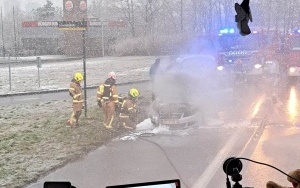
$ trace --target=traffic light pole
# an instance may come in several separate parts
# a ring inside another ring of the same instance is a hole
[[[86,86],[87,86],[86,82],[87,78],[86,73],[86,38],[85,40],[86,36],[86,30],[82,30],[83,46],[83,61],[84,77],[84,105],[85,117],[87,117],[87,90]],[[83,21],[84,22],[85,22],[84,18]]]

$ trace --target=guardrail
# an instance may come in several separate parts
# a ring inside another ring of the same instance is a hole
[[[53,93],[66,92],[70,90],[68,88],[64,88],[62,89],[56,89],[50,90],[52,89],[46,90],[41,90],[29,92],[22,92],[14,93],[4,94],[0,94],[0,98],[8,97],[13,96],[31,95],[40,94],[49,93]],[[115,85],[120,86],[133,84],[142,83],[146,83],[150,81],[151,80],[140,80],[138,81],[134,81],[119,83]],[[96,89],[100,86],[98,85],[94,85],[96,86],[87,86],[86,89]]]

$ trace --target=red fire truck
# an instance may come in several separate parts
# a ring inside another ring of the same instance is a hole
[[[251,35],[246,36],[242,36],[233,28],[225,28],[220,30],[219,36],[217,38],[217,69],[219,70],[219,74],[222,75],[230,76],[237,82],[250,83],[254,83],[259,81],[263,75],[266,67],[265,64],[263,51],[270,42],[271,36],[266,34],[262,30],[258,31],[253,31]]]
[[[282,66],[284,66],[288,72],[289,80],[293,83],[298,80],[298,79],[300,76],[300,29],[294,29],[292,33],[285,39],[285,43],[283,45],[285,46],[281,47],[282,52],[283,50],[284,56],[284,62],[281,62]]]
[[[286,80],[291,84],[295,84],[300,76],[300,29],[296,28],[289,34],[285,36],[277,34],[272,39],[271,43],[263,49],[260,53],[265,63],[264,68],[266,70],[271,70],[272,66],[277,68],[278,73],[281,79]]]

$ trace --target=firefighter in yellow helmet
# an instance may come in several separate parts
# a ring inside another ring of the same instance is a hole
[[[133,88],[129,90],[128,97],[129,98],[125,98],[122,103],[120,107],[120,111],[119,120],[120,126],[122,126],[127,129],[135,129],[136,124],[135,120],[138,110],[138,108],[136,104],[136,101],[139,95],[139,91],[137,89]]]
[[[104,115],[104,126],[109,129],[112,128],[113,123],[115,114],[115,107],[118,103],[118,93],[116,85],[116,76],[114,72],[110,72],[112,73],[109,73],[108,77],[105,82],[106,83],[101,84],[97,92],[97,97],[98,105],[101,109],[102,108]]]
[[[78,121],[82,111],[83,105],[83,94],[82,89],[80,85],[80,82],[84,79],[82,74],[78,72],[74,75],[74,76],[70,84],[69,91],[70,96],[72,97],[73,103],[73,111],[70,118],[67,122],[68,126],[73,127],[79,126],[79,122]]]

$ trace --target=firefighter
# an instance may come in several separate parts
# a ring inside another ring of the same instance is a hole
[[[97,93],[97,99],[99,107],[103,110],[104,116],[104,126],[109,129],[112,128],[112,124],[113,124],[115,112],[115,108],[118,102],[118,94],[117,89],[115,84],[116,82],[116,75],[114,72],[110,72],[108,75],[108,77],[104,83],[100,85],[98,90]]]
[[[71,127],[75,127],[79,126],[79,122],[78,121],[82,111],[83,105],[83,96],[82,89],[80,85],[80,82],[84,79],[82,74],[78,72],[74,75],[74,76],[70,84],[69,93],[73,100],[73,111],[70,118],[67,122],[68,126]]]
[[[128,96],[129,97],[124,99],[120,108],[120,112],[119,119],[120,126],[122,126],[127,129],[134,129],[136,125],[135,124],[135,119],[138,112],[138,108],[136,104],[137,97],[139,96],[139,92],[137,89],[133,88],[129,91]]]
[[[150,75],[151,80],[153,80],[159,71],[160,65],[160,59],[158,58],[154,61],[156,62],[152,64],[150,68],[149,77]]]

